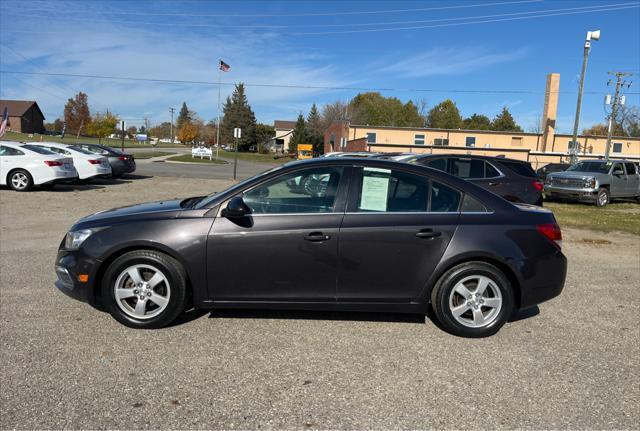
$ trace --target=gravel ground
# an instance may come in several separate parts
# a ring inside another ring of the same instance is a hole
[[[63,235],[77,218],[98,210],[136,202],[192,195],[222,189],[229,182],[159,177],[120,181],[114,184],[62,188],[54,192],[17,193],[0,189],[0,321],[2,352],[0,367],[0,428],[111,428],[214,428],[237,429],[278,428],[394,428],[638,429],[640,418],[640,294],[640,237],[565,229],[564,249],[571,263],[564,294],[506,325],[495,337],[477,340],[457,338],[440,331],[431,321],[411,315],[261,312],[231,312],[196,313],[184,317],[183,323],[158,331],[136,331],[117,324],[110,316],[64,296],[53,288],[55,251]]]

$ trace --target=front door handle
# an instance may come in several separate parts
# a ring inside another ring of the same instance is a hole
[[[491,186],[496,186],[500,184],[499,182],[489,182],[488,185]]]
[[[312,232],[310,233],[304,237],[305,240],[314,242],[318,242],[325,241],[330,239],[330,235],[326,235],[321,232]]]
[[[442,235],[442,232],[436,231],[432,229],[423,229],[421,230],[415,234],[416,237],[423,238],[433,238],[438,237]]]

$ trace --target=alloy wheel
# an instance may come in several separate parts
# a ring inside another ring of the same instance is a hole
[[[117,278],[114,287],[114,297],[117,304],[120,309],[129,316],[136,319],[150,319],[162,313],[168,306],[171,292],[169,282],[165,274],[156,267],[146,264],[136,264],[123,270]]]
[[[29,184],[29,180],[27,176],[22,172],[17,172],[11,176],[11,181],[13,188],[17,190],[21,190],[25,189],[28,185]]]
[[[451,291],[449,298],[449,306],[451,314],[457,322],[467,327],[474,328],[479,328],[491,325],[497,318],[503,306],[503,301],[500,289],[495,281],[488,277],[483,275],[474,275],[466,277],[459,281]]]

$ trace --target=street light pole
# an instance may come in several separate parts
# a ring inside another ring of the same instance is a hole
[[[591,46],[591,40],[597,41],[600,37],[600,30],[595,31],[588,31],[586,37],[584,49],[583,61],[579,88],[576,111],[573,131],[572,140],[572,146],[570,150],[571,158],[571,164],[575,164],[577,161],[578,144],[577,139],[579,124],[584,83],[588,58]]]
[[[616,75],[616,85],[615,94],[612,103],[612,110],[609,116],[608,123],[607,138],[605,150],[605,160],[608,161],[610,157],[611,141],[612,134],[613,130],[613,126],[616,119],[618,108],[622,101],[621,100],[620,93],[621,87],[626,83],[622,79],[626,76],[631,76],[631,73],[621,72],[609,72],[610,75]]]

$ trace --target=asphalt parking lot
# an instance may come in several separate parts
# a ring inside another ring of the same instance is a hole
[[[308,313],[231,311],[187,314],[178,325],[155,331],[132,330],[120,325],[108,315],[64,296],[53,287],[55,254],[61,238],[76,219],[96,211],[131,203],[207,193],[225,188],[229,181],[164,177],[140,176],[120,181],[23,193],[0,189],[0,324],[2,349],[0,368],[0,429],[80,428],[84,429],[189,428],[255,429],[260,428],[348,429],[377,428],[506,428],[637,429],[640,419],[640,238],[635,235],[564,229],[564,250],[570,261],[567,283],[562,296],[517,316],[496,335],[487,339],[460,339],[444,333],[427,318],[387,314]],[[238,270],[245,270],[251,262],[238,262]]]

